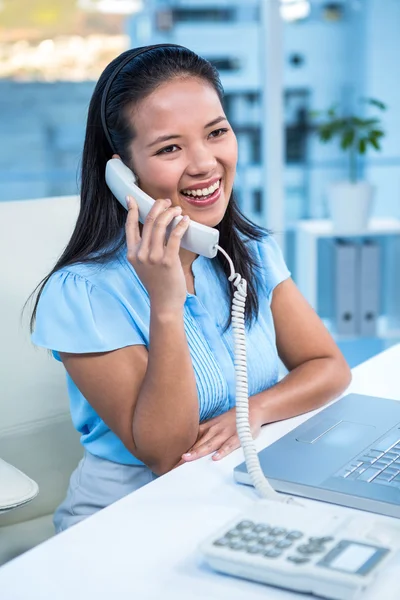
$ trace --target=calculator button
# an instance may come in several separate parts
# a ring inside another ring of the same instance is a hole
[[[228,539],[224,537],[214,541],[213,545],[221,547],[225,546],[229,546],[231,540]]]
[[[255,525],[252,521],[246,520],[239,522],[236,526],[237,529],[240,530],[249,529],[253,529],[254,525]]]
[[[324,537],[310,537],[309,539],[309,543],[312,544],[322,544],[333,541],[334,538],[331,536],[326,536]]]
[[[235,529],[228,531],[225,535],[225,537],[234,538],[239,538],[242,534],[243,533]]]
[[[270,535],[266,534],[266,535],[259,538],[259,543],[265,546],[275,543],[276,539],[276,538]]]
[[[246,541],[249,541],[258,539],[258,535],[257,534],[252,532],[247,532],[249,533],[245,533],[242,535],[242,539]]]
[[[303,533],[299,531],[293,530],[294,531],[289,531],[286,536],[286,539],[293,540],[297,540],[303,537]]]
[[[275,558],[279,557],[282,553],[281,551],[274,548],[273,548],[266,550],[263,554],[264,557],[271,558]]]
[[[297,548],[297,551],[302,554],[310,554],[319,553],[325,551],[325,549],[322,545],[302,545]]]
[[[288,555],[287,560],[296,564],[302,564],[306,563],[310,561],[310,558],[308,558],[304,556],[289,556]]]
[[[279,536],[287,533],[287,530],[283,528],[277,527],[275,527],[271,529],[270,534],[274,536]]]
[[[254,539],[253,539],[246,541],[246,547],[250,547],[256,545],[258,545],[259,542],[257,538],[256,538]],[[242,541],[244,541],[243,538]]]
[[[280,549],[284,549],[289,547],[292,546],[293,542],[291,540],[283,539],[276,543],[275,547]]]
[[[246,544],[243,542],[239,540],[238,541],[234,540],[236,541],[230,541],[229,546],[230,549],[235,550],[241,550],[246,549]]]
[[[271,528],[267,525],[263,524],[259,524],[254,527],[253,531],[257,533],[267,533],[269,532]]]
[[[265,548],[262,546],[257,544],[247,548],[246,551],[250,554],[259,554],[265,552]]]

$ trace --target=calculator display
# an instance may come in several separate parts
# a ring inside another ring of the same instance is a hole
[[[371,571],[389,551],[388,549],[371,545],[351,541],[343,540],[336,545],[318,564],[319,566],[351,574],[365,575]]]
[[[330,566],[335,569],[338,569],[350,572],[357,572],[377,551],[373,548],[367,547],[356,544],[350,544],[337,557],[333,559]]]

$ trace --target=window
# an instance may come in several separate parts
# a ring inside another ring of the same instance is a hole
[[[254,164],[261,164],[261,133],[259,129],[252,131],[251,140],[251,159]]]
[[[309,129],[308,111],[309,99],[309,91],[305,89],[294,89],[285,91],[285,102],[284,106],[285,114],[285,156],[287,164],[297,164],[306,162],[307,144],[306,145]]]
[[[219,71],[223,72],[236,71],[240,70],[241,65],[240,64],[240,60],[236,58],[219,58],[207,58]]]
[[[234,100],[234,96],[230,94],[225,94],[223,100],[223,105],[228,121],[231,121],[233,112],[232,105]]]
[[[262,210],[262,191],[260,190],[254,190],[252,195],[253,197],[253,209],[254,213],[259,214],[261,214]]]
[[[212,23],[231,22],[235,20],[236,12],[233,8],[221,8],[217,9],[209,8],[202,9],[198,8],[189,9],[181,8],[183,9],[178,8],[173,10],[173,19],[175,23],[196,23],[194,22]]]

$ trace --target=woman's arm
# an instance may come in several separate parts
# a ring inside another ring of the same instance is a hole
[[[289,372],[277,385],[253,397],[251,403],[255,410],[259,410],[263,423],[281,420],[312,410],[339,396],[349,386],[351,379],[351,372],[342,354],[320,319],[301,294],[291,279],[287,279],[274,289],[271,307],[274,321],[278,354]]]
[[[285,419],[314,409],[340,395],[347,387],[351,380],[351,372],[339,349],[319,318],[300,293],[291,279],[287,279],[275,288],[271,305],[275,328],[278,354],[289,371],[288,375],[276,385],[254,396],[249,399],[249,419],[253,437],[257,436],[263,424]],[[190,461],[215,452],[212,459],[219,460],[240,446],[236,430],[236,408],[231,410],[200,425],[198,440],[188,453],[183,454],[183,461]]]
[[[183,315],[176,312],[172,315],[154,313],[151,314],[149,351],[141,345],[127,347],[110,352],[94,354],[75,354],[59,353],[69,374],[81,392],[99,416],[121,440],[130,452],[158,474],[163,474],[177,464],[181,456],[196,440],[199,422],[197,393],[195,379],[183,323]]]
[[[133,437],[139,451],[136,455],[152,468],[158,474],[167,472],[176,465],[182,454],[182,448],[186,451],[197,438],[199,423],[199,413],[196,381],[184,327],[183,310],[182,313],[168,314],[153,313],[151,317],[150,330],[149,361],[134,413],[133,426]]]
[[[132,453],[146,464],[157,474],[162,474],[172,469],[178,462],[182,454],[195,442],[198,432],[198,401],[195,377],[185,332],[183,315],[186,296],[186,282],[179,256],[180,243],[189,223],[184,217],[170,235],[166,244],[166,228],[181,209],[172,206],[169,200],[155,201],[140,234],[138,206],[131,200],[126,223],[128,258],[147,290],[150,298],[150,329],[149,352],[142,346],[133,346],[106,353],[86,355],[60,353],[66,369],[82,393],[97,413]]]

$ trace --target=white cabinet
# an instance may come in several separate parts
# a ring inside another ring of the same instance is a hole
[[[400,220],[392,218],[376,218],[371,220],[367,230],[342,233],[334,230],[330,220],[302,220],[295,223],[295,256],[296,282],[298,287],[311,306],[318,312],[318,275],[319,259],[318,244],[321,239],[352,239],[356,238],[382,240],[382,237],[400,235]],[[378,324],[378,335],[389,337],[400,335],[399,331],[389,331],[384,319],[380,318]],[[327,326],[331,328],[330,323],[326,322]]]

